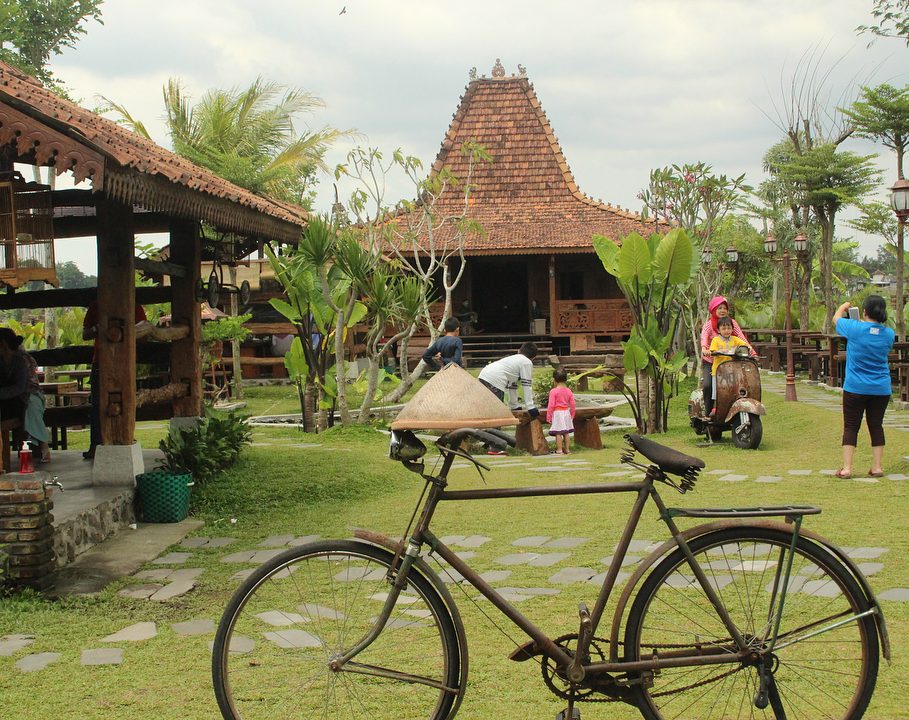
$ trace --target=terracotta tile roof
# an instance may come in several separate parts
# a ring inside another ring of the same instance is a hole
[[[523,75],[504,77],[504,72],[498,64],[492,78],[471,79],[431,170],[436,173],[446,166],[459,178],[467,178],[468,160],[460,151],[465,142],[476,142],[492,156],[492,162],[480,162],[474,166],[468,217],[480,222],[486,230],[486,236],[467,238],[464,249],[471,254],[579,252],[592,251],[591,238],[594,233],[617,239],[631,232],[652,232],[655,226],[652,220],[643,226],[640,214],[591,199],[578,188],[556,137],[530,82]],[[464,198],[456,192],[445,191],[436,206],[441,213],[458,212]]]
[[[77,180],[91,179],[93,190],[123,202],[189,219],[202,219],[226,231],[296,242],[308,216],[303,209],[254,194],[231,183],[111,121],[51,93],[33,79],[7,64],[0,62],[0,146],[14,142],[19,156],[33,155],[38,164],[54,164],[58,175],[71,170]]]

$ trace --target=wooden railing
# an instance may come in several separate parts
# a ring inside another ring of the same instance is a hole
[[[592,334],[626,334],[630,332],[633,322],[631,311],[625,299],[605,299],[591,300],[557,300],[554,315],[554,333],[561,334],[577,333]]]

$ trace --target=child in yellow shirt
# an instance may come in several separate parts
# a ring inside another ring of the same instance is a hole
[[[712,395],[714,402],[714,407],[711,413],[715,413],[715,403],[717,394],[716,377],[717,369],[721,364],[730,360],[729,356],[715,353],[715,351],[730,351],[739,346],[746,346],[749,344],[733,334],[733,326],[731,316],[719,317],[717,323],[717,329],[720,334],[712,339],[710,349],[712,356]]]

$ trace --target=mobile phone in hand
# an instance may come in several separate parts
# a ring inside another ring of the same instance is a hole
[[[852,306],[848,308],[848,318],[855,320],[859,320],[859,310],[856,306]]]

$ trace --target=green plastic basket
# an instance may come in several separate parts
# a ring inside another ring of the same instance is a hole
[[[139,513],[142,520],[149,523],[170,523],[183,521],[188,516],[191,487],[193,483],[191,474],[187,473],[180,474],[163,471],[154,471],[136,476]]]

